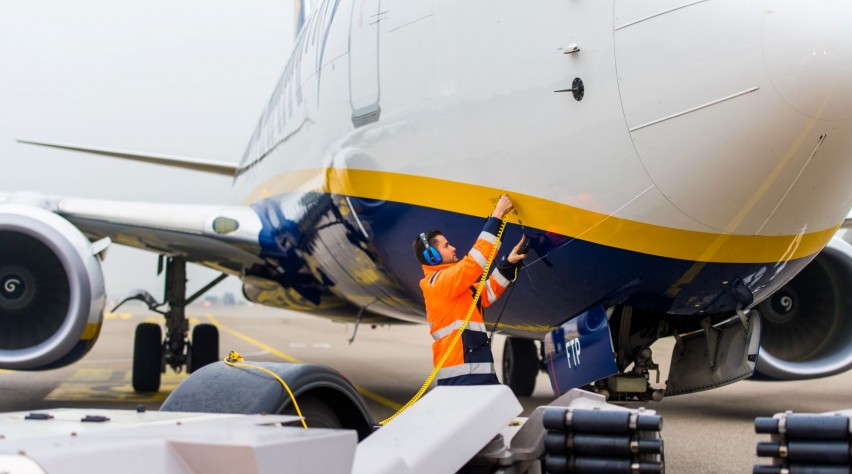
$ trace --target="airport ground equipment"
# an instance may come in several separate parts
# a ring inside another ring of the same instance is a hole
[[[796,414],[789,412],[776,414],[772,417],[759,417],[755,419],[755,433],[770,435],[770,440],[757,442],[757,456],[771,458],[771,464],[755,464],[753,474],[795,474],[799,473],[818,474],[835,474],[852,472],[852,424],[850,420],[852,409],[821,414]]]
[[[206,366],[193,373],[178,386],[162,404],[160,411],[255,414],[259,413],[282,414],[296,414],[292,401],[285,389],[270,375],[250,368],[229,366],[221,361]],[[365,439],[372,431],[375,423],[365,402],[356,388],[339,372],[325,365],[264,362],[251,362],[278,375],[291,388],[309,427],[340,428],[356,430],[360,439]]]
[[[22,412],[1,414],[0,472],[12,472],[16,474],[109,473],[159,473],[178,474],[223,472],[246,473],[297,472],[350,473],[357,444],[357,435],[354,431],[316,429],[307,431],[298,426],[298,417],[279,415],[241,415],[157,412],[137,412],[125,410],[58,409],[34,413]]]
[[[616,473],[664,473],[662,440],[660,434],[662,427],[662,417],[640,413],[564,408],[547,408],[544,414],[544,426],[548,429],[545,440],[546,456],[545,463],[547,471],[553,473]]]
[[[654,470],[625,470],[595,470],[571,469],[553,472],[663,472],[659,417],[649,410],[631,409],[607,404],[600,395],[575,389],[545,407],[537,407],[528,419],[517,417],[523,408],[507,386],[437,387],[386,426],[371,429],[366,438],[356,429],[301,428],[299,418],[286,415],[253,415],[167,411],[154,412],[119,410],[62,409],[0,414],[0,472],[59,474],[85,472],[96,474],[117,472],[136,473],[243,472],[247,473],[306,472],[377,474],[456,472],[502,474],[542,474],[546,457],[552,460],[560,449],[552,446],[553,431],[565,431],[564,427],[547,432],[544,423],[564,424],[566,413],[582,414],[596,426],[606,422],[611,431],[641,433],[635,443],[645,457],[657,457]],[[609,466],[623,464],[624,455],[615,447],[617,434],[610,434],[595,459]],[[223,376],[215,363],[189,376],[210,382]],[[215,392],[222,403],[239,398],[234,392]],[[198,394],[203,404],[216,397],[206,391]],[[635,422],[635,426],[620,426],[615,420]],[[571,429],[577,431],[580,426],[572,422]],[[260,393],[258,398],[265,398],[269,393]]]
[[[503,385],[448,387],[437,387],[386,426],[371,425],[363,399],[345,379],[331,369],[303,364],[263,364],[287,379],[303,409],[309,428],[302,428],[300,418],[286,414],[280,386],[265,373],[213,363],[190,375],[157,412],[120,410],[62,409],[0,414],[0,472],[30,473],[195,472],[341,472],[359,474],[462,472],[503,474],[544,473],[546,461],[559,472],[664,472],[659,418],[651,410],[631,409],[608,404],[601,395],[574,389],[544,407],[537,407],[528,418],[518,417],[522,409],[510,388]],[[587,427],[565,421],[567,412],[611,429],[596,433],[597,438],[578,436]],[[320,403],[326,418],[312,416],[311,401],[340,389],[337,399]],[[624,436],[631,437],[626,448],[631,451],[630,463],[625,465]],[[580,453],[591,446],[596,456],[585,459]],[[339,425],[328,428],[320,426],[332,419]],[[606,471],[594,467],[598,464],[619,469]]]
[[[437,387],[428,392],[426,396],[381,428],[377,427],[357,389],[338,372],[322,365],[254,362],[260,366],[277,374],[291,387],[309,427],[315,426],[356,430],[360,442],[353,472],[431,472],[454,472],[464,468],[469,472],[508,473],[543,472],[544,460],[548,458],[558,472],[585,473],[615,472],[636,473],[664,472],[663,448],[660,434],[662,420],[651,410],[625,408],[606,403],[605,396],[582,390],[571,390],[545,407],[539,407],[527,418],[516,418],[521,409],[510,388],[502,385],[487,386]],[[160,410],[184,412],[190,411],[228,413],[294,413],[291,400],[281,385],[268,375],[258,371],[216,363],[207,366],[187,378],[165,401]],[[570,408],[595,425],[623,419],[623,427],[603,432],[594,432],[583,426],[546,427],[547,420],[553,420]],[[576,434],[581,439],[604,444],[593,456],[566,443],[575,441]],[[556,437],[565,442],[562,448],[553,444]]]

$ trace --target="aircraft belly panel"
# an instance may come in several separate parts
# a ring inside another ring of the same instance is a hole
[[[809,258],[799,259],[779,267],[772,262],[764,264],[733,264],[698,262],[658,257],[605,246],[526,226],[525,232],[533,241],[533,249],[510,297],[505,297],[492,307],[485,310],[485,321],[493,323],[503,311],[500,328],[508,334],[539,338],[569,318],[594,305],[625,304],[650,311],[675,315],[689,315],[717,313],[733,310],[739,304],[734,290],[737,285],[744,284],[753,295],[754,301],[759,301],[779,287],[808,262]],[[372,295],[380,288],[416,311],[422,311],[422,296],[418,283],[423,277],[421,266],[411,252],[411,242],[419,233],[435,229],[441,229],[462,256],[471,246],[484,225],[484,218],[384,201],[359,214],[362,223],[369,231],[368,245],[374,259],[382,264],[383,271],[397,276],[401,283],[388,286],[378,280],[368,288]],[[356,282],[350,276],[341,274],[343,262],[329,261],[326,253],[320,260],[322,268],[346,286]],[[509,224],[505,233],[501,256],[520,239],[521,229],[517,224]],[[348,256],[336,251],[334,256],[345,260],[352,257],[350,248]],[[364,291],[345,286],[356,295],[363,295]],[[365,210],[356,201],[352,206]]]

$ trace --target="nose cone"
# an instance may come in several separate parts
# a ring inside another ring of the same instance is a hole
[[[615,53],[624,117],[639,158],[652,181],[676,211],[689,217],[698,231],[747,235],[791,236],[829,229],[840,223],[852,203],[852,56],[852,35],[845,33],[852,24],[852,3],[840,0],[728,2],[698,2],[661,12],[657,3],[616,0]],[[825,240],[810,247],[819,249]]]
[[[792,108],[811,118],[834,121],[852,119],[852,33],[852,4],[846,1],[828,0],[811,0],[807,1],[779,0],[769,2],[764,25],[764,57],[768,74],[775,89]]]

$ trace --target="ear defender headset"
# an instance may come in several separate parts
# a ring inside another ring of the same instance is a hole
[[[437,265],[442,263],[442,258],[438,250],[431,246],[430,245],[427,238],[426,233],[421,233],[420,238],[424,244],[425,250],[423,251],[423,255],[426,261],[429,262],[429,265]]]

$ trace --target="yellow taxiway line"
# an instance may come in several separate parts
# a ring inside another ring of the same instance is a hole
[[[219,329],[228,333],[246,342],[264,350],[286,361],[294,363],[302,363],[303,361],[291,356],[249,336],[224,325],[209,313],[204,314],[210,322]],[[364,396],[372,400],[393,410],[398,410],[403,406],[399,404],[372,392],[362,387],[355,385],[355,388]]]

